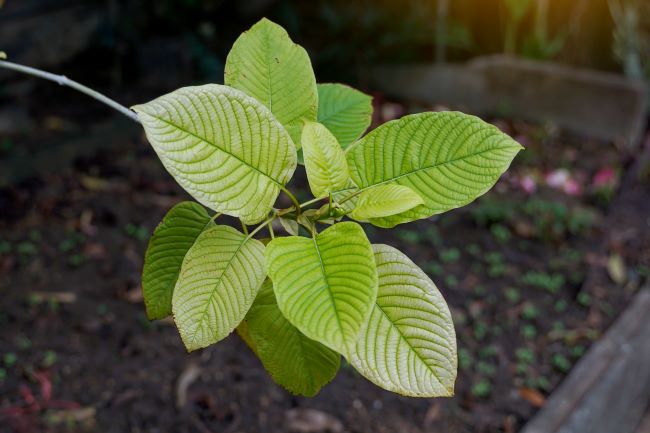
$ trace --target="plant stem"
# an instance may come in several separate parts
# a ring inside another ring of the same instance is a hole
[[[250,239],[261,230],[269,224],[273,222],[277,217],[277,214],[274,214],[273,216],[269,218],[258,226],[249,234],[248,233],[247,239]]]
[[[281,186],[281,190],[291,199],[298,215],[300,214],[301,205],[294,195],[287,189],[285,187]]]
[[[34,68],[10,62],[0,60],[0,68],[5,68],[30,75],[57,83],[62,86],[66,86],[74,89],[118,111],[136,122],[140,123],[137,114],[131,110],[102,94],[62,75],[57,75]]]
[[[248,228],[246,224],[242,221],[240,220],[243,232],[244,232],[244,234],[248,235]]]
[[[323,198],[317,198],[313,199],[301,204],[300,207],[301,209],[305,207],[323,200]]]

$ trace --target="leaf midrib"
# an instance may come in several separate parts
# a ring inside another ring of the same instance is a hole
[[[397,325],[381,307],[378,303],[375,303],[375,306],[389,322],[398,332],[400,337],[415,354],[417,357],[433,375],[441,386],[446,389],[447,388],[442,382],[440,378],[434,368],[427,363],[420,353],[410,342],[402,332],[400,326]]]
[[[423,167],[410,171],[380,182],[360,188],[358,188],[358,192],[364,191],[370,188],[385,184],[414,174],[419,172],[437,168],[472,157],[482,155],[491,152],[501,150],[507,150],[515,147],[513,146],[505,146],[507,147],[502,147],[490,149],[487,149],[483,151],[467,155],[431,165],[432,166]],[[345,188],[334,193],[342,192],[354,188]]]
[[[280,181],[275,179],[268,174],[262,171],[256,167],[245,161],[236,155],[220,147],[215,143],[212,142],[207,139],[200,136],[166,119],[147,113],[145,113],[151,117],[177,129],[197,139],[202,141],[207,144],[212,146],[218,150],[233,158],[237,160],[254,171],[262,175],[267,178],[280,187],[284,186]]]
[[[326,121],[336,117],[337,114],[339,114],[344,111],[348,110],[364,103],[365,102],[357,101],[344,106],[336,111],[332,111],[326,116],[318,119],[319,123],[323,123]],[[363,112],[365,113],[360,113],[364,116],[367,116],[371,113],[367,113]]]
[[[194,331],[191,342],[192,342],[192,347],[194,347],[199,328],[202,327],[204,321],[207,314],[208,308],[212,303],[217,292],[217,288],[221,285],[223,278],[226,272],[231,266],[234,259],[243,246],[251,238],[245,237],[234,252],[224,267],[223,270],[219,276],[217,281],[214,285],[209,298],[205,305],[197,326]]]
[[[339,315],[337,306],[333,295],[331,289],[325,269],[323,261],[319,247],[317,242],[316,237],[312,237],[315,249],[318,256],[321,272],[327,288],[327,292],[335,313],[336,318],[343,345],[347,348],[347,344],[344,335],[341,320]]]

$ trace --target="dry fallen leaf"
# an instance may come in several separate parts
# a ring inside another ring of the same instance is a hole
[[[540,407],[544,406],[546,400],[545,396],[538,391],[534,389],[530,388],[519,388],[519,392],[522,398],[523,398],[535,407]]]
[[[613,282],[619,285],[623,285],[626,281],[626,267],[625,263],[623,259],[620,255],[616,254],[611,254],[608,259],[607,266],[608,273]]]
[[[342,423],[336,418],[326,413],[314,409],[300,408],[296,408],[286,412],[285,419],[287,430],[296,433],[342,433],[344,429]]]

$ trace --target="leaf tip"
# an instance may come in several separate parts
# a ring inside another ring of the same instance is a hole
[[[0,51],[0,60],[4,60],[7,59],[7,56],[5,52],[4,51]]]

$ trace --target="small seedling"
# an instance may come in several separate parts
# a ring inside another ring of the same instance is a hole
[[[477,371],[482,374],[489,377],[493,377],[496,373],[497,370],[494,364],[482,361],[477,362]]]
[[[531,304],[526,304],[523,308],[521,313],[521,317],[525,320],[532,320],[536,319],[539,315],[539,311],[537,307],[535,305]]]
[[[11,242],[2,240],[1,242],[0,240],[0,254],[5,254],[11,252],[12,248]]]
[[[562,299],[558,300],[557,300],[554,305],[554,310],[559,313],[565,312],[568,307],[568,304],[566,300]]]
[[[577,301],[581,306],[585,307],[589,307],[591,304],[591,297],[588,293],[582,292],[580,292],[577,296]]]
[[[568,372],[571,368],[572,365],[570,360],[565,357],[564,355],[560,354],[554,354],[552,358],[552,364],[555,368],[564,373]]]
[[[145,241],[149,236],[149,231],[143,226],[130,223],[125,226],[125,230],[126,234],[135,239],[139,241]]]
[[[510,287],[505,290],[504,294],[507,300],[512,303],[516,303],[521,299],[521,295],[520,291],[516,288],[512,287]]]
[[[57,362],[58,356],[55,352],[51,350],[47,350],[44,354],[43,358],[42,363],[41,363],[44,368],[48,368],[55,364]]]
[[[485,398],[489,397],[492,392],[492,386],[489,380],[483,379],[472,386],[471,393],[473,397],[480,398]]]
[[[458,351],[458,356],[460,369],[467,370],[473,365],[473,358],[470,351],[464,348],[460,348]]]
[[[496,241],[502,244],[508,243],[512,238],[512,234],[509,228],[504,225],[500,224],[495,224],[491,226],[490,230],[492,234]]]
[[[456,112],[430,112],[410,115],[387,123],[364,135],[372,117],[371,97],[341,84],[317,84],[308,54],[278,25],[264,18],[237,39],[225,62],[225,85],[210,84],[183,88],[129,109],[71,80],[1,60],[0,66],[76,87],[140,123],[163,166],[197,202],[183,202],[172,208],[152,235],[145,257],[142,286],[148,318],[161,319],[172,315],[188,352],[208,347],[237,330],[269,371],[273,379],[296,394],[313,396],[336,375],[342,354],[357,371],[380,387],[411,397],[452,396],[457,370],[456,337],[449,309],[434,282],[404,254],[388,245],[372,245],[360,223],[386,228],[420,220],[469,204],[491,188],[523,147],[495,127],[475,117]],[[313,198],[301,203],[287,187],[299,164],[303,162]],[[272,224],[279,218],[292,220],[304,230],[287,236],[274,235]],[[144,227],[131,224],[124,228],[128,235],[142,241],[147,235]],[[399,231],[397,235],[411,244],[420,243],[421,231]],[[217,222],[221,214],[240,219],[237,228]],[[275,207],[281,192],[293,203],[288,209]],[[489,384],[481,383],[475,392],[483,396],[490,394]],[[458,284],[452,274],[444,279],[448,287]],[[458,260],[459,252],[445,253],[446,260]],[[269,231],[270,241],[261,242],[262,231]]]
[[[527,348],[520,348],[516,350],[515,355],[517,360],[523,363],[529,364],[533,363],[535,359],[535,355],[533,351]]]
[[[18,359],[16,354],[12,352],[9,352],[4,354],[3,359],[4,364],[7,368],[11,368],[12,367],[16,364],[17,360]]]
[[[523,336],[528,339],[534,339],[537,335],[537,329],[534,325],[530,324],[526,324],[522,326],[521,331],[522,336]]]
[[[439,263],[435,262],[430,262],[428,265],[427,269],[431,275],[438,276],[443,274],[444,270],[444,269]]]
[[[399,229],[396,233],[397,237],[406,243],[412,245],[418,244],[420,240],[420,234],[415,231],[404,229]]]
[[[483,252],[478,244],[469,244],[466,248],[466,252],[470,255],[477,257]]]
[[[460,258],[460,251],[456,248],[450,248],[440,252],[440,257],[442,262],[447,263],[452,263],[457,262]]]
[[[529,271],[522,277],[522,283],[543,289],[553,294],[557,294],[565,284],[565,277],[561,274],[550,274],[545,272]]]

